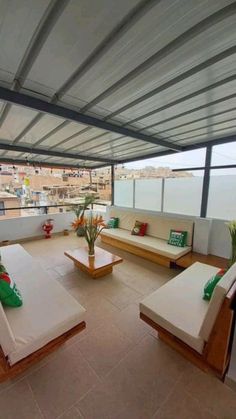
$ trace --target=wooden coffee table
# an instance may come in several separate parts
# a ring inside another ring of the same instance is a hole
[[[123,259],[101,248],[95,247],[95,257],[88,257],[88,247],[82,247],[74,250],[69,250],[63,253],[74,262],[75,266],[79,268],[82,271],[90,275],[93,279],[99,278],[111,273],[113,269],[113,266],[123,261]]]

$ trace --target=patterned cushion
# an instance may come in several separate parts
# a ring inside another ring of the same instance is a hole
[[[136,220],[135,224],[131,232],[132,235],[144,236],[146,233],[148,223],[147,225],[147,223],[143,223],[137,220]]]
[[[119,218],[115,217],[111,217],[107,224],[107,227],[110,228],[118,228],[119,226]]]
[[[187,231],[170,230],[170,234],[168,242],[168,244],[173,245],[179,247],[184,247],[186,246],[187,238]]]
[[[1,265],[0,278],[0,300],[2,304],[7,306],[16,307],[22,306],[23,302],[22,303],[22,298],[20,293],[16,286],[15,282],[12,280],[6,271],[3,265]]]

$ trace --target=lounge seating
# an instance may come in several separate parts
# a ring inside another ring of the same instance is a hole
[[[0,380],[12,377],[35,361],[43,357],[72,336],[85,328],[85,324],[84,320],[85,310],[57,281],[51,278],[38,262],[25,251],[23,247],[17,244],[1,248],[2,261],[10,275],[15,282],[23,297],[23,306],[18,308],[4,307],[0,304],[0,344],[2,349],[2,353],[0,359]]]
[[[118,208],[110,208],[110,217],[119,217],[119,228],[102,230],[101,239],[104,242],[160,264],[169,267],[171,263],[175,263],[179,258],[191,251],[192,240],[193,236],[193,222],[189,220],[184,220],[180,218],[172,218],[156,215],[151,215],[147,213],[142,213],[135,211],[126,210]],[[183,247],[176,247],[167,243],[171,229],[188,231],[187,242],[187,246]],[[132,236],[131,232],[136,220],[148,223],[147,232],[146,236]]]
[[[227,369],[230,355],[233,318],[232,303],[235,298],[236,292],[236,263],[231,267],[216,286],[210,302],[202,300],[204,284],[220,269],[197,262],[146,298],[140,304],[140,317],[158,331],[159,337],[176,349],[202,369],[213,372],[221,378],[223,378]]]

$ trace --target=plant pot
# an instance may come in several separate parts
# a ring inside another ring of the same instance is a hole
[[[78,227],[78,229],[76,231],[77,236],[79,237],[83,237],[85,234],[84,227],[80,226],[82,227]]]
[[[94,257],[95,255],[94,243],[88,243],[88,256],[90,257]]]

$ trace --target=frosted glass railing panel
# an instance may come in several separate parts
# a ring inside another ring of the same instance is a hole
[[[164,198],[164,212],[167,212],[179,214],[199,216],[200,214],[202,192],[203,176],[198,176],[196,177],[179,178],[169,179],[165,179]]]
[[[135,208],[148,210],[159,211],[161,210],[162,188],[162,179],[141,179],[135,181]]]
[[[229,220],[236,219],[236,175],[225,175],[221,176],[211,176],[210,180],[209,193],[207,215],[207,217],[223,219]]]
[[[133,180],[119,180],[114,182],[114,204],[118,206],[129,207],[133,207]]]

